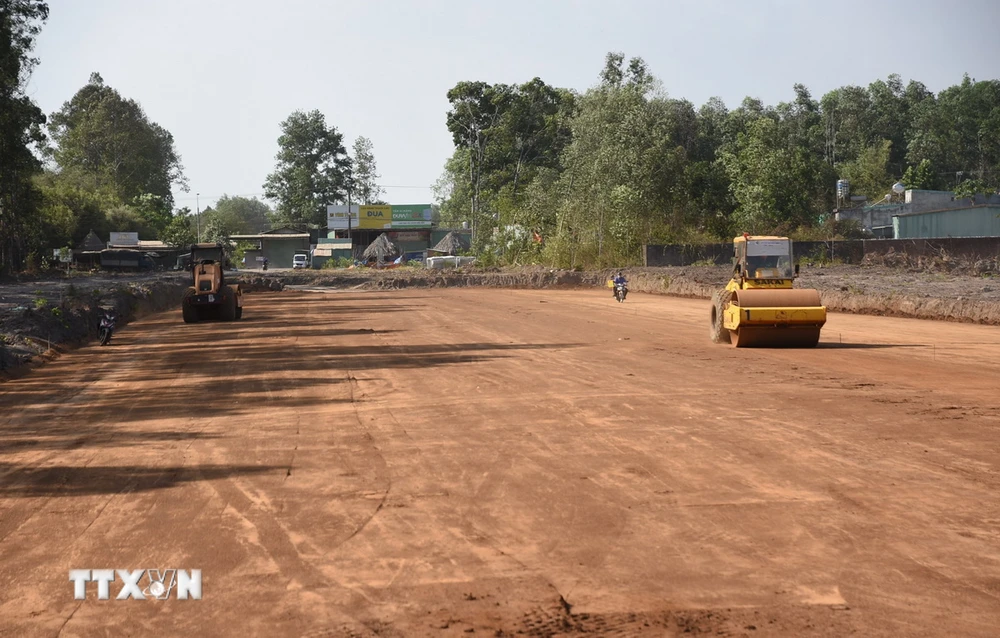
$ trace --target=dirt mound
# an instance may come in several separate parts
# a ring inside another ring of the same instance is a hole
[[[918,272],[941,272],[971,275],[975,276],[992,275],[1000,273],[1000,256],[992,258],[971,258],[952,255],[944,251],[933,255],[911,255],[904,252],[897,252],[890,248],[886,253],[878,254],[872,253],[866,254],[861,263],[862,266],[902,269]]]
[[[253,275],[242,275],[237,279],[244,292],[254,293],[257,292],[277,292],[283,290],[284,286],[284,282],[276,278]]]

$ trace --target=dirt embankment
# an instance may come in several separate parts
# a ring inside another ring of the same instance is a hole
[[[119,328],[148,313],[161,311],[177,306],[187,286],[187,281],[172,277],[133,281],[117,278],[106,279],[40,280],[0,285],[0,300],[3,306],[0,316],[0,380],[13,376],[27,365],[54,358],[67,348],[78,346],[97,336],[100,319],[105,310],[113,309],[117,312]]]
[[[819,289],[824,303],[830,310],[853,313],[944,320],[1000,325],[1000,278],[988,271],[977,275],[937,269],[834,265],[803,267],[796,287]],[[329,287],[363,289],[397,289],[415,287],[477,287],[520,288],[603,287],[612,274],[612,270],[583,272],[538,268],[439,271],[407,268],[381,271],[359,270],[293,272],[275,272],[270,280],[297,287]],[[624,269],[632,291],[692,298],[708,298],[728,281],[731,271],[728,266],[692,266],[688,267],[643,268]]]
[[[100,319],[104,310],[114,309],[118,316],[117,328],[149,313],[172,309],[179,306],[184,292],[190,284],[188,273],[158,273],[148,274],[103,273],[95,275],[67,278],[61,275],[0,281],[0,381],[23,371],[23,366],[54,358],[67,348],[77,347],[97,336]],[[246,292],[280,291],[285,284],[274,278],[242,273],[236,278]]]

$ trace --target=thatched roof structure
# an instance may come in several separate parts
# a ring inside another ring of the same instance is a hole
[[[465,251],[469,249],[469,245],[465,236],[459,234],[454,231],[450,231],[447,235],[430,250],[436,252],[446,255],[456,255],[457,253]]]
[[[379,261],[385,261],[398,254],[398,250],[386,234],[382,233],[366,248],[363,254],[363,259],[368,260],[375,259]]]
[[[106,247],[105,243],[101,241],[94,231],[91,230],[81,243],[77,246],[76,250],[81,251],[87,251],[92,252],[104,250]]]

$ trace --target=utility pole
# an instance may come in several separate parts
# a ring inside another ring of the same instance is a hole
[[[201,244],[200,217],[200,193],[196,193],[196,209],[197,231],[197,242]]]
[[[354,261],[354,254],[352,234],[352,223],[351,200],[351,191],[348,189],[347,196],[347,212],[348,234],[348,238],[351,243],[350,253],[351,257],[350,257],[352,264]]]

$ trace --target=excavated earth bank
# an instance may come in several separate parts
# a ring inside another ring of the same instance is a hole
[[[26,365],[42,362],[96,337],[101,308],[115,307],[119,315],[119,329],[143,314],[178,307],[188,279],[181,273],[168,274],[79,276],[71,278],[49,277],[0,282],[0,381],[24,370]],[[936,263],[804,266],[796,287],[819,289],[823,303],[832,311],[1000,325],[1000,267],[995,263],[975,263],[964,269]],[[614,271],[580,271],[527,267],[499,269],[430,270],[417,268],[301,271],[243,272],[237,276],[246,293],[277,292],[289,287],[387,290],[407,288],[472,287],[527,289],[604,287]],[[691,298],[707,299],[729,279],[730,269],[725,266],[694,266],[686,267],[624,269],[632,291]]]

